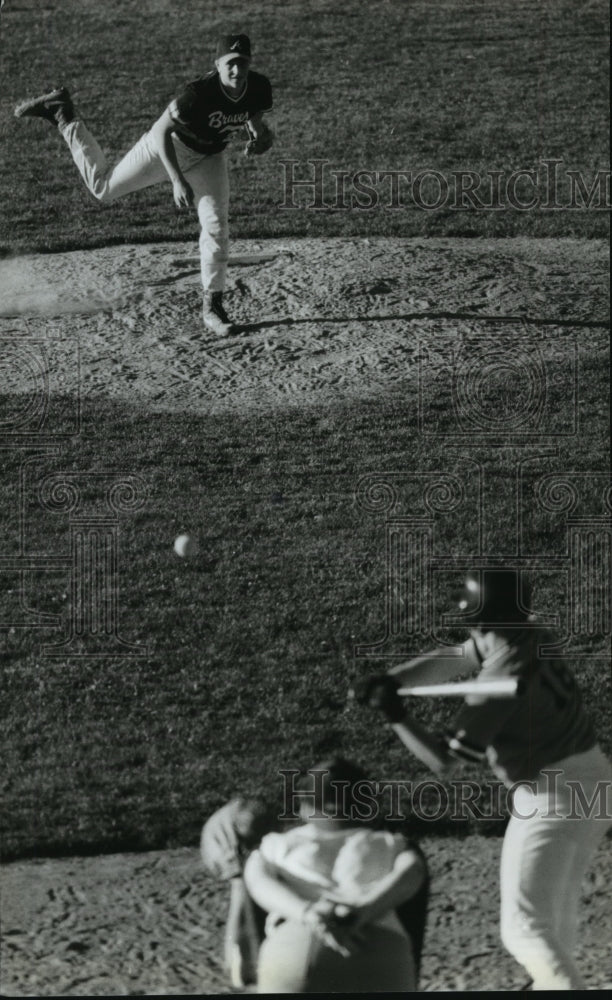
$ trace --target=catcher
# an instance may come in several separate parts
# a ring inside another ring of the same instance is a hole
[[[271,805],[258,798],[235,797],[210,816],[202,829],[200,845],[201,858],[205,869],[217,879],[227,882],[230,890],[228,911],[225,929],[224,956],[226,970],[233,987],[240,988],[255,982],[259,948],[264,936],[264,927],[267,914],[251,899],[243,881],[243,869],[249,854],[260,844],[261,837],[275,829],[276,821]]]
[[[247,130],[249,138],[244,152],[249,156],[266,152],[272,146],[273,134],[262,118],[272,107],[272,91],[268,78],[251,70],[251,40],[244,34],[223,36],[218,42],[214,70],[190,83],[114,168],[109,166],[99,145],[76,113],[67,89],[62,87],[19,104],[14,111],[16,118],[35,117],[48,121],[58,128],[89,191],[101,202],[108,202],[169,179],[172,185],[174,202],[179,209],[195,206],[201,229],[200,241],[201,275],[204,294],[203,320],[208,329],[221,336],[233,333],[233,328],[223,304],[228,254],[229,179],[225,150],[232,132]]]

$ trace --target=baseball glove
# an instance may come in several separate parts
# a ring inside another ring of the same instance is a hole
[[[259,127],[257,136],[255,137],[250,128],[247,126],[250,138],[246,145],[244,150],[245,156],[260,155],[268,151],[272,146],[274,139],[274,135],[272,131],[266,123],[262,122]]]

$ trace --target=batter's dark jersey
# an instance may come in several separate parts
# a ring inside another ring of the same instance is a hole
[[[249,70],[245,88],[241,96],[235,100],[228,96],[221,84],[218,72],[214,70],[205,76],[188,83],[184,90],[168,107],[174,127],[173,131],[184,144],[194,151],[209,155],[221,152],[226,146],[233,130],[243,129],[249,119],[259,112],[266,112],[272,110],[272,92],[269,80],[265,76]]]
[[[481,662],[481,670],[478,679],[484,681],[496,678],[516,677],[522,685],[518,697],[496,700],[488,699],[480,704],[465,704],[455,720],[456,729],[450,748],[471,759],[486,755],[490,766],[506,784],[535,779],[541,769],[572,755],[591,749],[596,743],[593,726],[583,707],[581,695],[572,671],[562,659],[550,657],[539,652],[542,646],[552,646],[552,637],[538,629],[520,630],[511,640],[497,637],[493,647]]]

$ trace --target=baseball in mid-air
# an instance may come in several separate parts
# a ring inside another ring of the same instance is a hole
[[[175,539],[174,546],[175,553],[182,558],[189,558],[194,556],[198,550],[198,544],[197,540],[194,536],[187,534],[181,534]]]

